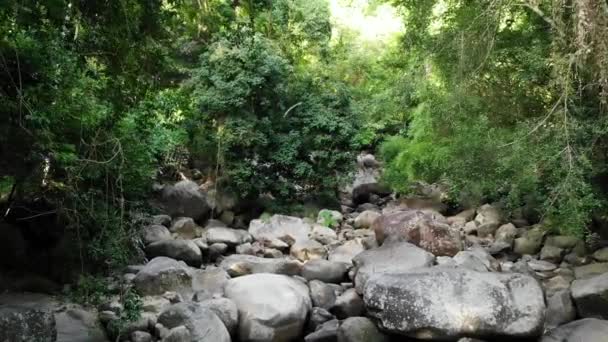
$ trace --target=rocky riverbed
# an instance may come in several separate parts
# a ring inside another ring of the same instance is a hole
[[[396,200],[377,186],[360,182],[339,211],[322,210],[316,220],[281,215],[265,216],[251,221],[246,229],[238,229],[218,220],[208,220],[203,224],[191,217],[155,215],[141,232],[148,263],[130,266],[123,271],[121,282],[136,289],[143,299],[141,318],[123,327],[121,336],[109,336],[114,340],[137,342],[204,342],[255,341],[357,342],[426,340],[435,341],[496,341],[591,342],[608,341],[608,248],[590,251],[580,239],[569,236],[549,235],[543,225],[530,225],[524,220],[507,221],[498,208],[488,204],[445,217],[436,206]],[[82,309],[20,305],[19,300],[9,303],[5,297],[0,313],[0,341],[55,341],[57,330],[65,332],[68,326],[87,327],[87,331],[100,332],[93,319],[80,317],[80,323],[71,325],[60,322],[62,315]],[[105,328],[120,318],[123,308],[117,299],[100,306],[95,314]],[[61,341],[99,341],[80,337]]]

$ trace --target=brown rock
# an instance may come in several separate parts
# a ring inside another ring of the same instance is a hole
[[[455,229],[452,229],[442,217],[426,212],[411,210],[406,210],[389,213],[382,216],[375,221],[372,227],[375,233],[378,243],[381,244],[385,241],[406,241],[414,244],[432,253],[437,256],[453,256],[462,249],[462,245],[459,232]]]

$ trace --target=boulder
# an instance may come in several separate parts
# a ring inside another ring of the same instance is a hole
[[[514,239],[513,251],[517,254],[522,255],[533,255],[538,253],[542,245],[543,239],[545,233],[541,227],[537,226],[524,232],[521,237]]]
[[[479,226],[490,223],[500,224],[502,217],[500,210],[496,207],[490,204],[485,204],[477,209],[477,215],[475,216],[475,220]]]
[[[336,298],[334,305],[331,307],[330,312],[334,314],[338,319],[344,319],[350,317],[359,316],[363,314],[365,307],[362,299],[356,291],[356,290],[351,288],[346,291]]]
[[[551,295],[547,295],[546,301],[547,307],[545,325],[546,329],[551,329],[568,322],[573,321],[576,317],[576,310],[573,303],[569,289],[561,290]]]
[[[255,240],[262,241],[266,241],[281,240],[287,237],[294,241],[307,240],[312,228],[310,224],[306,223],[300,218],[281,215],[274,215],[267,220],[258,219],[250,221],[249,230],[248,230]]]
[[[548,236],[544,245],[557,247],[563,249],[570,250],[582,241],[578,238],[573,236],[559,235],[554,236]]]
[[[343,244],[331,249],[328,256],[328,260],[334,262],[346,263],[347,264],[352,264],[353,258],[357,255],[365,250],[363,243],[363,239],[355,239],[347,241]]]
[[[202,255],[201,250],[197,245],[197,244],[190,240],[183,240],[168,240],[158,241],[145,247],[146,255],[150,258],[161,257],[168,257],[174,259],[183,261],[189,265],[195,267],[199,267],[202,262]]]
[[[147,332],[143,331],[136,331],[132,333],[131,332],[130,341],[133,342],[153,342],[153,338],[151,334]]]
[[[172,239],[170,231],[164,226],[160,225],[152,225],[146,226],[143,230],[142,239],[145,245],[147,245],[159,241]]]
[[[166,335],[162,340],[162,342],[188,342],[192,341],[192,337],[188,329],[184,326],[179,326],[169,330]]]
[[[328,245],[332,243],[337,241],[338,237],[336,233],[333,229],[319,225],[314,225],[310,234],[309,235],[310,239],[315,240],[325,245]]]
[[[405,241],[410,242],[432,253],[437,256],[453,256],[459,252],[462,248],[461,240],[459,231],[454,229],[445,222],[441,215],[412,210],[399,211],[383,215],[374,222],[373,227],[378,243],[381,244],[387,241]]]
[[[159,215],[156,215],[152,216],[150,221],[151,225],[161,225],[166,227],[169,228],[171,224],[171,216],[163,214]]]
[[[166,257],[157,257],[148,262],[140,272],[139,271],[133,281],[134,286],[141,295],[161,295],[168,291],[172,291],[180,293],[192,292],[192,274],[191,270],[185,263]]]
[[[199,303],[187,302],[183,302],[172,305],[166,308],[158,317],[158,322],[167,328],[171,329],[182,326],[185,326],[189,333],[190,339],[182,341],[186,342],[232,342],[228,331],[224,324],[213,311],[203,306]]]
[[[348,264],[339,262],[334,262],[317,258],[316,260],[312,260],[305,263],[302,268],[301,275],[308,280],[319,280],[328,283],[340,283],[344,279],[348,269]]]
[[[381,333],[373,322],[369,318],[363,317],[351,317],[344,320],[338,329],[337,340],[339,342],[387,342],[389,341],[388,337]]]
[[[53,313],[49,311],[30,308],[7,306],[2,306],[0,309],[0,341],[7,342],[28,342],[32,341],[41,342],[53,342],[57,340],[56,322]]]
[[[318,280],[311,280],[308,284],[310,291],[310,296],[313,306],[325,309],[329,309],[335,304],[336,300],[336,296],[334,291],[332,287]]]
[[[467,209],[455,215],[446,218],[447,223],[451,225],[456,225],[463,226],[468,222],[474,219],[476,213],[476,209]]]
[[[199,189],[199,187],[194,181],[184,180],[172,185],[164,185],[162,192],[160,202],[167,213],[173,217],[180,216],[190,217],[197,220],[207,215],[210,210],[205,194]]]
[[[495,233],[495,241],[498,242],[503,242],[509,245],[509,247],[512,246],[513,242],[517,235],[517,229],[513,224],[509,223],[504,225],[503,225],[498,228]]]
[[[365,210],[356,217],[354,221],[354,227],[358,229],[363,229],[370,228],[377,218],[378,218],[382,215],[379,212],[371,210]]]
[[[558,247],[549,245],[544,245],[546,246],[543,246],[540,252],[540,259],[546,261],[548,261],[554,263],[560,263],[564,254],[565,254],[563,249]]]
[[[608,247],[604,247],[604,248],[598,250],[593,253],[592,257],[596,260],[602,262],[608,262]]]
[[[433,255],[418,247],[407,242],[395,242],[384,244],[378,248],[365,251],[356,256],[353,260],[356,270],[356,274],[354,280],[356,289],[359,293],[363,293],[366,282],[373,274],[390,273],[399,273],[422,267],[428,267],[432,265],[435,259]]]
[[[574,269],[575,279],[583,279],[592,277],[603,274],[608,273],[608,263],[595,263],[576,267]]]
[[[339,325],[339,321],[334,319],[325,322],[318,327],[313,333],[311,333],[304,338],[305,342],[337,342],[337,337]]]
[[[477,272],[459,268],[434,267],[401,273],[383,274],[374,275],[367,282],[364,293],[364,300],[369,314],[378,320],[380,326],[383,330],[416,338],[431,339],[455,339],[465,336],[491,339],[501,337],[514,339],[539,336],[542,331],[544,319],[545,305],[542,289],[536,280],[530,276],[519,274],[505,274],[485,272]]]
[[[541,338],[540,342],[594,342],[605,341],[608,334],[608,321],[591,318],[588,318],[574,321],[556,328],[548,332],[546,335]]]
[[[188,217],[178,217],[173,223],[169,229],[172,234],[177,238],[182,239],[194,239],[202,235],[202,228],[196,224],[192,218]]]
[[[258,273],[269,273],[289,275],[299,275],[302,267],[300,263],[296,260],[263,258],[255,256],[234,254],[227,257],[220,262],[220,267],[226,271],[230,276],[234,277]]]
[[[205,234],[208,244],[219,243],[224,243],[229,246],[234,246],[245,243],[248,243],[252,241],[252,237],[247,231],[243,230],[234,229],[225,227],[216,227],[212,228],[208,228]]]
[[[576,305],[579,317],[586,317],[608,319],[608,273],[589,278],[573,280],[571,288],[572,297]]]
[[[238,326],[238,310],[235,303],[231,300],[226,298],[217,298],[213,299],[210,299],[200,302],[200,305],[204,308],[208,309],[216,314],[218,318],[222,321],[230,334],[234,335]]]
[[[270,341],[285,342],[302,337],[304,325],[311,307],[311,301],[308,293],[309,289],[304,283],[284,275],[268,274],[253,274],[231,279],[227,285],[225,291],[226,297],[232,300],[236,303],[239,313],[239,329],[238,334],[240,341]]]
[[[305,239],[307,240],[299,240],[294,243],[291,247],[290,252],[291,256],[303,262],[309,261],[310,260],[325,259],[327,253],[327,249],[319,242],[315,240]]]

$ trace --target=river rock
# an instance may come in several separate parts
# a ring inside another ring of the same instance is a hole
[[[591,264],[580,266],[574,268],[575,278],[578,279],[583,279],[592,277],[603,274],[608,273],[608,263],[595,263]]]
[[[191,339],[183,342],[232,342],[228,331],[224,324],[213,311],[205,307],[198,303],[188,302],[184,302],[169,306],[158,316],[158,323],[170,329],[185,325],[189,333]]]
[[[340,324],[339,321],[334,319],[334,320],[327,321],[322,324],[312,333],[306,336],[304,340],[306,342],[336,342],[337,340],[338,329]]]
[[[331,307],[330,312],[334,314],[337,318],[342,319],[350,317],[359,316],[364,313],[364,304],[362,299],[356,291],[355,289],[349,289],[336,298],[335,304]]]
[[[356,217],[354,221],[354,227],[358,229],[363,229],[370,228],[376,219],[380,217],[382,215],[378,212],[373,210],[365,210]]]
[[[327,249],[319,242],[315,240],[305,239],[307,240],[299,240],[294,243],[291,247],[290,252],[291,256],[303,262],[309,261],[310,260],[325,259],[327,253]]]
[[[503,225],[498,228],[495,233],[495,241],[498,242],[503,242],[507,244],[511,247],[515,238],[516,238],[517,234],[517,229],[513,224],[509,223],[504,225]]]
[[[329,309],[335,304],[336,300],[336,296],[334,291],[332,287],[319,280],[311,280],[308,284],[310,291],[310,297],[312,301],[312,305],[315,307],[319,307],[325,309]]]
[[[162,256],[183,261],[187,264],[194,267],[199,267],[202,262],[202,254],[200,249],[192,240],[183,240],[168,240],[158,241],[149,245],[145,248],[146,254],[149,258],[161,257]]]
[[[608,319],[608,273],[589,278],[573,280],[571,288],[572,295],[580,317],[587,317]]]
[[[7,342],[28,342],[32,341],[41,342],[52,342],[56,341],[57,335],[55,318],[52,312],[44,310],[39,310],[32,308],[4,306],[0,308],[0,341]]]
[[[348,264],[352,264],[353,258],[357,255],[365,250],[363,243],[363,239],[359,239],[361,238],[347,241],[343,244],[331,249],[328,256],[328,260],[334,262],[339,262]]]
[[[593,253],[593,258],[601,262],[608,262],[608,247],[604,247],[604,248],[598,250]]]
[[[236,303],[239,313],[239,327],[238,336],[241,341],[289,341],[302,337],[304,325],[311,307],[311,301],[308,293],[309,289],[305,284],[288,276],[273,274],[253,274],[231,279],[227,285],[225,291],[226,297],[232,300]]]
[[[296,260],[263,258],[255,256],[234,254],[227,257],[220,263],[220,267],[226,271],[230,276],[234,277],[258,273],[269,273],[289,275],[299,275],[302,267],[300,263]]]
[[[533,255],[538,253],[541,247],[544,235],[544,231],[538,226],[524,232],[521,237],[514,239],[513,251],[517,254],[522,255]]]
[[[344,279],[348,269],[348,264],[339,262],[334,262],[317,258],[316,260],[312,260],[305,263],[302,268],[301,275],[308,280],[319,280],[328,283],[340,283]]]
[[[171,216],[163,214],[159,215],[155,215],[151,217],[150,221],[151,225],[160,225],[164,226],[168,228],[170,227],[172,221]]]
[[[546,301],[547,307],[545,327],[551,329],[568,322],[573,321],[576,317],[576,310],[573,303],[569,289],[565,289],[557,292],[551,295],[547,295]]]
[[[546,261],[547,261],[558,264],[560,263],[564,254],[564,250],[558,247],[549,245],[546,245],[542,247],[540,254],[540,259]]]
[[[381,328],[387,331],[412,337],[428,339],[456,339],[463,336],[483,338],[504,337],[513,339],[538,336],[542,331],[544,319],[545,305],[542,289],[534,278],[521,274],[505,274],[485,272],[477,272],[459,268],[449,268],[436,267],[399,274],[379,274],[371,277],[365,286],[364,299],[369,314],[378,320]]]
[[[319,225],[314,225],[310,234],[310,239],[315,240],[325,245],[328,245],[332,243],[337,241],[338,237],[336,233],[333,229]]]
[[[405,241],[410,242],[432,253],[437,256],[453,256],[459,252],[462,248],[460,235],[458,230],[454,229],[446,223],[442,216],[431,213],[413,210],[407,210],[403,211],[398,211],[383,215],[374,222],[373,226],[379,245],[387,241]]]
[[[133,280],[133,284],[140,294],[145,295],[161,295],[168,291],[174,291],[179,293],[192,292],[192,276],[191,269],[185,263],[166,257],[156,257],[146,264],[143,269],[139,272]]]
[[[173,217],[180,216],[190,217],[197,220],[207,215],[210,210],[205,194],[200,190],[198,185],[194,181],[184,180],[172,185],[165,185],[163,188],[160,201],[166,212]]]
[[[248,243],[252,241],[252,237],[247,231],[243,230],[234,229],[225,227],[215,227],[213,228],[208,228],[205,234],[208,244],[223,243],[229,246],[234,246],[245,243]]]
[[[255,240],[262,241],[283,240],[286,236],[294,241],[307,240],[312,228],[310,224],[306,223],[302,219],[295,217],[280,215],[273,215],[270,219],[266,220],[259,219],[250,221],[249,230],[248,230]]]
[[[388,337],[381,333],[373,322],[369,318],[363,317],[350,317],[343,321],[338,330],[337,341],[340,342],[387,342],[389,341]]]
[[[176,238],[189,240],[194,239],[202,235],[202,228],[196,224],[192,218],[188,217],[179,217],[174,221],[169,230]]]
[[[216,314],[224,324],[231,335],[235,333],[238,326],[238,310],[235,303],[231,300],[226,298],[216,298],[199,302],[202,307],[210,310]]]
[[[547,335],[543,336],[540,342],[594,342],[605,341],[608,334],[608,321],[591,318],[587,318],[575,321],[574,321],[551,330]]]
[[[363,293],[366,282],[373,274],[388,273],[398,273],[421,267],[428,267],[432,265],[434,261],[434,256],[430,253],[414,245],[407,242],[384,243],[381,247],[365,251],[356,256],[353,260],[356,270],[356,274],[354,280],[356,289],[359,293]]]
[[[147,245],[159,241],[172,239],[170,231],[164,226],[160,225],[152,225],[146,226],[143,230],[142,239],[145,245]]]

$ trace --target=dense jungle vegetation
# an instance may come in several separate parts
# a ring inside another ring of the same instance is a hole
[[[408,194],[417,182],[440,183],[449,188],[447,202],[463,206],[486,202],[500,202],[515,216],[525,211],[555,230],[582,235],[604,221],[607,195],[608,5],[605,0],[407,0],[377,1],[281,0],[47,0],[2,0],[0,7],[0,194],[6,199],[16,183],[15,197],[43,196],[60,208],[69,226],[87,246],[79,256],[88,263],[115,267],[130,258],[133,228],[155,181],[177,180],[175,173],[184,166],[200,170],[203,176],[247,199],[270,194],[279,202],[289,204],[335,196],[340,185],[347,181],[356,154],[362,150],[377,151],[385,163],[385,180],[397,193]],[[331,3],[355,6],[366,16],[388,7],[398,12],[403,24],[399,33],[378,40],[361,38],[371,27],[354,30],[332,19]]]

